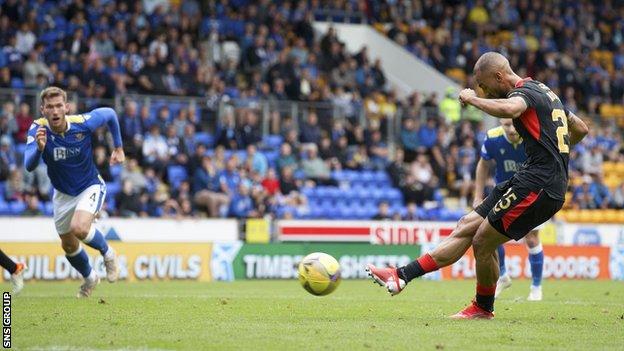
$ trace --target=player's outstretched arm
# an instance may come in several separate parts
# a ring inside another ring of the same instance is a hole
[[[112,135],[115,148],[112,153],[110,159],[110,164],[124,163],[125,159],[125,155],[123,149],[122,141],[119,124],[116,112],[111,108],[106,107],[102,108],[98,108],[90,112],[90,117],[86,121],[88,128],[93,131],[104,124],[107,124],[108,128]]]
[[[47,141],[47,133],[45,127],[39,126],[36,124],[32,124],[28,132],[27,143],[25,151],[24,159],[24,163],[27,171],[31,172],[36,169],[38,165],[40,160]]]
[[[568,128],[570,143],[571,147],[575,145],[579,142],[588,134],[589,130],[588,126],[584,123],[585,122],[573,113],[568,111],[567,117],[568,121]]]
[[[459,99],[462,104],[470,104],[491,115],[498,118],[517,118],[528,108],[527,104],[523,98],[519,97],[512,97],[504,99],[489,99],[479,98],[473,89],[464,89],[460,92]]]

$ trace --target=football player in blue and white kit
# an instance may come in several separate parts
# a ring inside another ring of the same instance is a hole
[[[509,180],[527,158],[522,140],[513,125],[512,119],[500,119],[501,126],[489,130],[481,148],[481,157],[477,165],[473,205],[475,209],[483,200],[485,182],[489,175],[491,167],[495,166],[495,180],[497,184]],[[530,265],[532,276],[532,283],[528,297],[528,301],[542,301],[542,290],[541,285],[544,254],[538,235],[538,228],[535,228],[525,236],[525,242],[528,248]],[[500,276],[496,286],[495,297],[498,297],[503,290],[511,286],[511,277],[506,273],[505,260],[505,250],[503,245],[498,248]]]
[[[68,115],[69,109],[66,92],[56,87],[48,87],[40,93],[42,118],[35,120],[29,129],[25,154],[25,166],[28,171],[34,171],[42,157],[47,166],[47,172],[55,190],[53,200],[55,226],[62,242],[62,247],[70,264],[85,278],[77,297],[89,297],[100,279],[90,265],[87,253],[81,246],[81,242],[99,251],[104,257],[107,279],[110,283],[116,281],[118,276],[118,266],[115,252],[107,243],[102,234],[93,224],[96,215],[100,209],[105,197],[106,191],[105,183],[98,173],[93,160],[91,142],[91,134],[99,127],[106,124],[113,137],[114,149],[110,158],[110,164],[123,163],[125,159],[116,112],[110,108],[98,108],[88,113],[77,115]]]

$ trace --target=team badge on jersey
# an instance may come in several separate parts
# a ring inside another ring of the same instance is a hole
[[[84,138],[84,134],[82,133],[77,133],[75,136],[78,141],[82,140]]]
[[[500,151],[501,155],[504,155],[505,153],[505,149],[501,148]]]

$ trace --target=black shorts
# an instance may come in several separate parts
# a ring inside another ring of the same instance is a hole
[[[496,185],[488,197],[474,210],[481,216],[488,219],[488,221],[497,231],[506,236],[517,241],[524,237],[525,235],[536,227],[545,222],[558,212],[563,205],[563,201],[553,199],[546,194],[542,189],[536,192],[516,182],[512,183],[513,179]]]

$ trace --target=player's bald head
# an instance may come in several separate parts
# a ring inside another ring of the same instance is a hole
[[[498,72],[512,73],[513,71],[511,69],[510,64],[506,57],[496,52],[488,52],[480,56],[480,57],[475,64],[474,71],[487,74]]]
[[[511,68],[509,62],[505,56],[495,52],[489,52],[482,55],[475,64],[474,69],[474,73],[475,79],[478,85],[483,91],[487,98],[503,98],[513,87],[513,83],[510,83],[511,79],[515,74]]]

